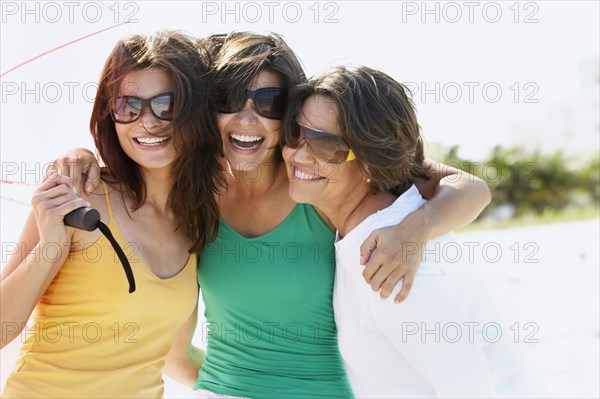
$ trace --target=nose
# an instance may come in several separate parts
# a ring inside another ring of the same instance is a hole
[[[255,124],[257,120],[257,116],[253,102],[253,100],[249,98],[246,102],[243,109],[238,112],[237,117],[238,121],[242,124],[251,125]]]
[[[148,107],[144,106],[141,111],[140,117],[138,121],[140,127],[144,128],[147,132],[152,134],[151,130],[159,126],[161,121],[157,118],[154,115]]]
[[[296,147],[291,147],[287,145],[284,146],[282,152],[283,157],[286,164],[294,163],[306,166],[312,166],[316,161],[315,157],[314,157],[307,151],[307,147],[306,140],[301,140]]]
[[[295,162],[302,164],[311,164],[315,162],[315,157],[310,154],[308,150],[308,143],[305,138],[301,138],[296,149],[294,151],[292,158]]]

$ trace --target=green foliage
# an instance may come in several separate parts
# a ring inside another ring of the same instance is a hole
[[[506,218],[510,216],[518,218],[533,214],[538,216],[561,213],[570,208],[597,208],[600,203],[600,161],[598,156],[585,160],[567,157],[559,151],[549,155],[545,155],[536,150],[532,152],[520,147],[505,148],[500,146],[495,147],[487,160],[483,162],[471,162],[461,159],[458,155],[458,147],[449,148],[444,158],[443,162],[478,176],[488,184],[492,193],[492,202],[481,216],[486,217]]]

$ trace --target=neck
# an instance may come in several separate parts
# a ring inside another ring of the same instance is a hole
[[[237,195],[249,200],[261,197],[280,188],[282,184],[287,184],[287,178],[283,162],[279,163],[263,163],[252,169],[238,170],[232,170],[227,162],[228,161],[224,161],[224,168],[226,172],[227,185],[228,189],[235,190]]]
[[[330,201],[329,203],[319,207],[331,221],[341,237],[345,236],[370,215],[391,205],[396,198],[392,193],[378,191],[371,194],[369,185],[362,185],[360,187],[334,201]]]
[[[173,181],[170,169],[164,169],[160,170],[141,170],[146,184],[146,199],[144,205],[148,205],[162,212],[170,212],[167,208],[170,191],[172,187]]]

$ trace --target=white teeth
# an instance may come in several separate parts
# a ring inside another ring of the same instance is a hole
[[[159,145],[164,142],[168,140],[168,137],[139,137],[135,139],[138,143],[145,145],[154,146]]]
[[[253,142],[262,140],[262,137],[258,136],[249,136],[245,135],[231,134],[230,136],[234,139],[243,142]]]
[[[322,179],[322,177],[309,175],[297,169],[295,169],[294,172],[295,177],[300,180],[318,180]]]

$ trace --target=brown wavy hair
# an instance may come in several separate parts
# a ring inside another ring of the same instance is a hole
[[[211,95],[213,99],[224,96],[234,99],[243,98],[247,87],[255,76],[264,70],[275,72],[282,78],[284,86],[288,92],[288,102],[293,97],[295,88],[308,80],[297,56],[280,35],[273,33],[265,35],[249,32],[232,32],[227,34],[214,34],[199,40],[199,46],[207,48],[212,64],[213,84],[211,88]],[[279,149],[283,148],[283,134],[280,138]],[[277,151],[278,161],[282,161],[281,151]]]
[[[111,111],[119,92],[122,80],[129,72],[154,68],[165,71],[171,78],[175,87],[173,117],[171,124],[173,144],[177,154],[172,171],[173,185],[169,195],[168,204],[178,219],[178,228],[183,227],[193,244],[189,252],[198,252],[209,242],[215,238],[218,230],[219,212],[215,196],[225,184],[217,158],[222,154],[222,143],[217,127],[215,109],[209,100],[210,80],[210,60],[205,49],[197,46],[196,40],[179,32],[161,31],[153,35],[133,35],[119,41],[109,56],[101,73],[90,122],[90,128],[98,153],[108,168],[102,174],[110,183],[119,183],[134,202],[134,210],[142,206],[147,196],[145,181],[138,165],[126,155],[119,143]]]
[[[342,136],[354,153],[364,176],[369,178],[372,190],[389,191],[399,196],[417,179],[429,180],[430,174],[424,164],[424,150],[413,102],[409,95],[410,91],[403,85],[384,73],[367,67],[360,67],[353,69],[341,66],[328,69],[299,87],[293,100],[283,127],[284,135],[298,135],[295,119],[300,112],[304,101],[312,95],[321,94],[336,104],[338,112],[338,123]]]

